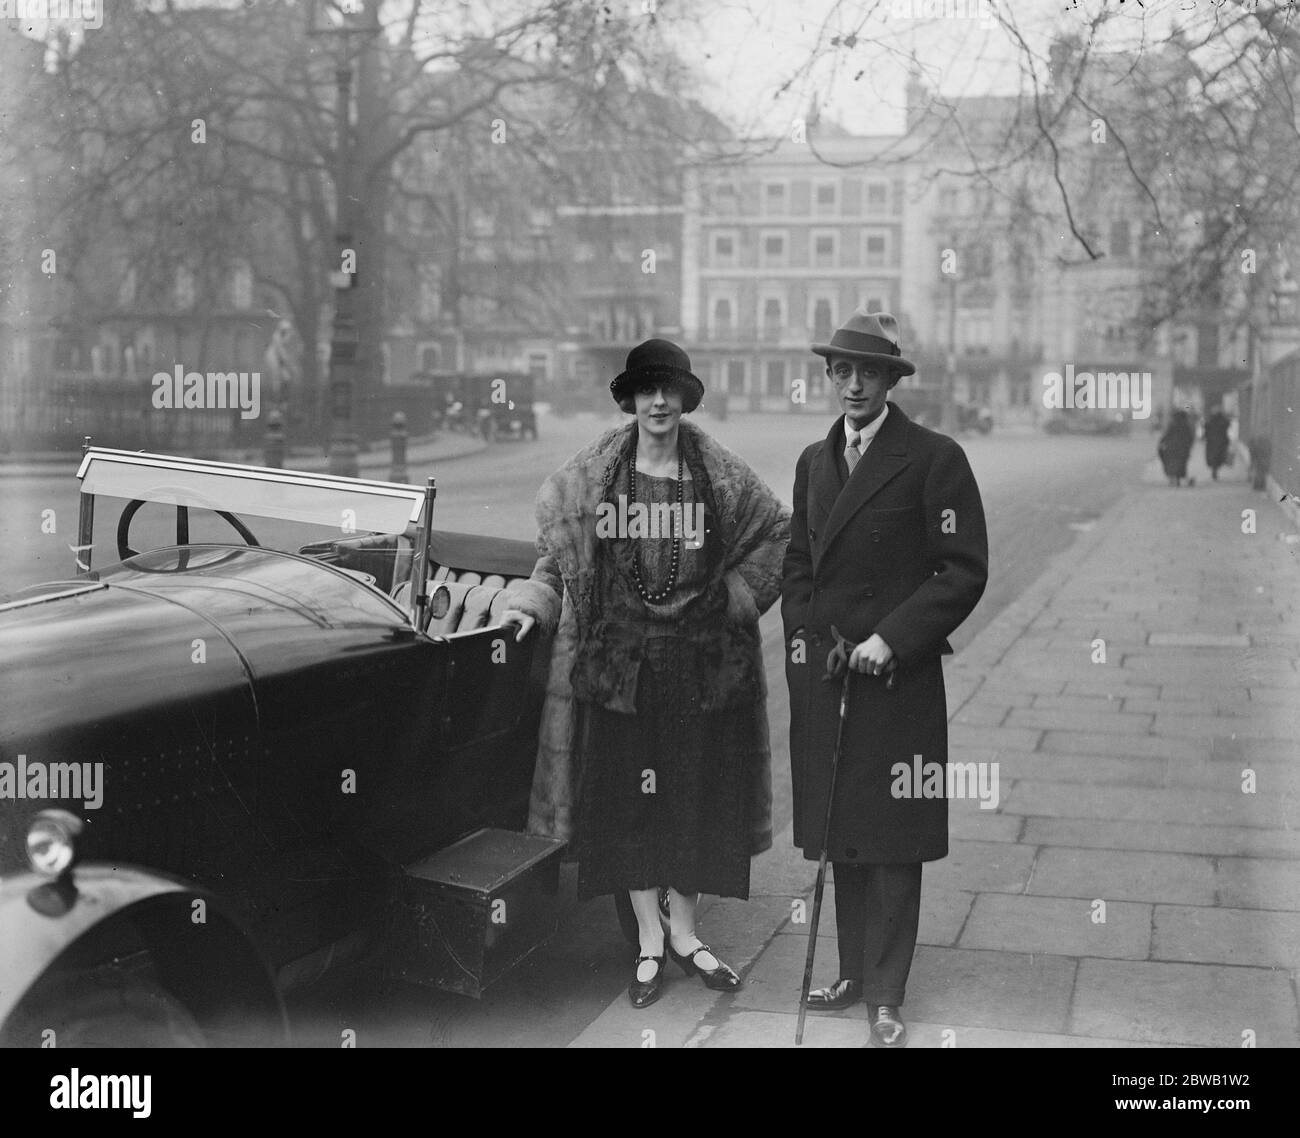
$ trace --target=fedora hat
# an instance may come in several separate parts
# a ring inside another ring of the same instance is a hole
[[[812,344],[812,352],[828,358],[832,355],[868,360],[893,369],[901,376],[915,374],[915,366],[901,355],[898,320],[892,315],[884,312],[867,313],[860,306],[833,335],[829,344]]]
[[[689,357],[683,349],[670,341],[662,339],[649,339],[634,347],[627,356],[625,370],[609,384],[612,397],[626,410],[624,404],[641,384],[649,382],[677,384],[683,390],[683,411],[694,411],[701,401],[704,393],[703,383],[692,373]]]

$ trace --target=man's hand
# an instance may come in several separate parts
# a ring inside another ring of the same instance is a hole
[[[849,658],[848,665],[850,670],[872,675],[879,675],[895,667],[893,650],[889,646],[879,635],[873,634],[868,639],[855,646]]]
[[[521,642],[536,623],[535,618],[518,610],[508,609],[501,612],[500,623],[504,626],[515,626],[517,630],[515,637],[516,642]]]

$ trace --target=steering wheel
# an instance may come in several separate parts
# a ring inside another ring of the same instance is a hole
[[[119,521],[116,535],[118,554],[121,560],[137,556],[139,552],[129,547],[128,540],[130,525],[136,513],[145,504],[144,500],[132,500],[124,509]],[[235,515],[226,511],[217,510],[212,511],[229,524],[249,546],[260,547],[260,542],[246,525]],[[188,525],[188,506],[177,506],[177,545],[189,544]]]

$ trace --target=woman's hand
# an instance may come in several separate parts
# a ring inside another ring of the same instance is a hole
[[[501,613],[500,622],[502,626],[513,626],[517,628],[515,638],[516,642],[521,642],[527,635],[536,623],[535,618],[521,611],[514,609],[506,609]]]
[[[849,658],[848,669],[872,675],[879,675],[888,670],[894,658],[894,653],[887,643],[877,634],[872,634],[868,639],[855,646]]]

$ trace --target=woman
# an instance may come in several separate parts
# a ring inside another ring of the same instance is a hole
[[[579,860],[578,893],[584,898],[627,889],[637,920],[640,950],[628,995],[635,1007],[645,1007],[660,997],[666,951],[688,975],[700,975],[711,989],[733,990],[741,980],[696,935],[695,912],[699,892],[748,899],[750,857],[771,845],[770,759],[758,618],[777,598],[790,513],[745,463],[681,416],[699,406],[704,390],[681,347],[657,338],[636,346],[609,390],[635,422],[604,433],[544,482],[537,499],[540,557],[530,582],[515,588],[514,607],[502,617],[525,635],[534,622],[556,632],[531,805],[530,831],[570,839]],[[669,929],[662,926],[657,900],[660,887],[669,891]]]
[[[1210,468],[1213,480],[1218,480],[1218,470],[1229,463],[1230,457],[1229,438],[1230,420],[1220,405],[1216,405],[1206,420],[1204,428],[1205,455],[1206,463]]]
[[[1180,409],[1173,413],[1170,424],[1159,441],[1158,452],[1166,475],[1169,479],[1172,486],[1179,486],[1183,478],[1187,477],[1187,463],[1192,448],[1194,436],[1189,415],[1186,411]]]

